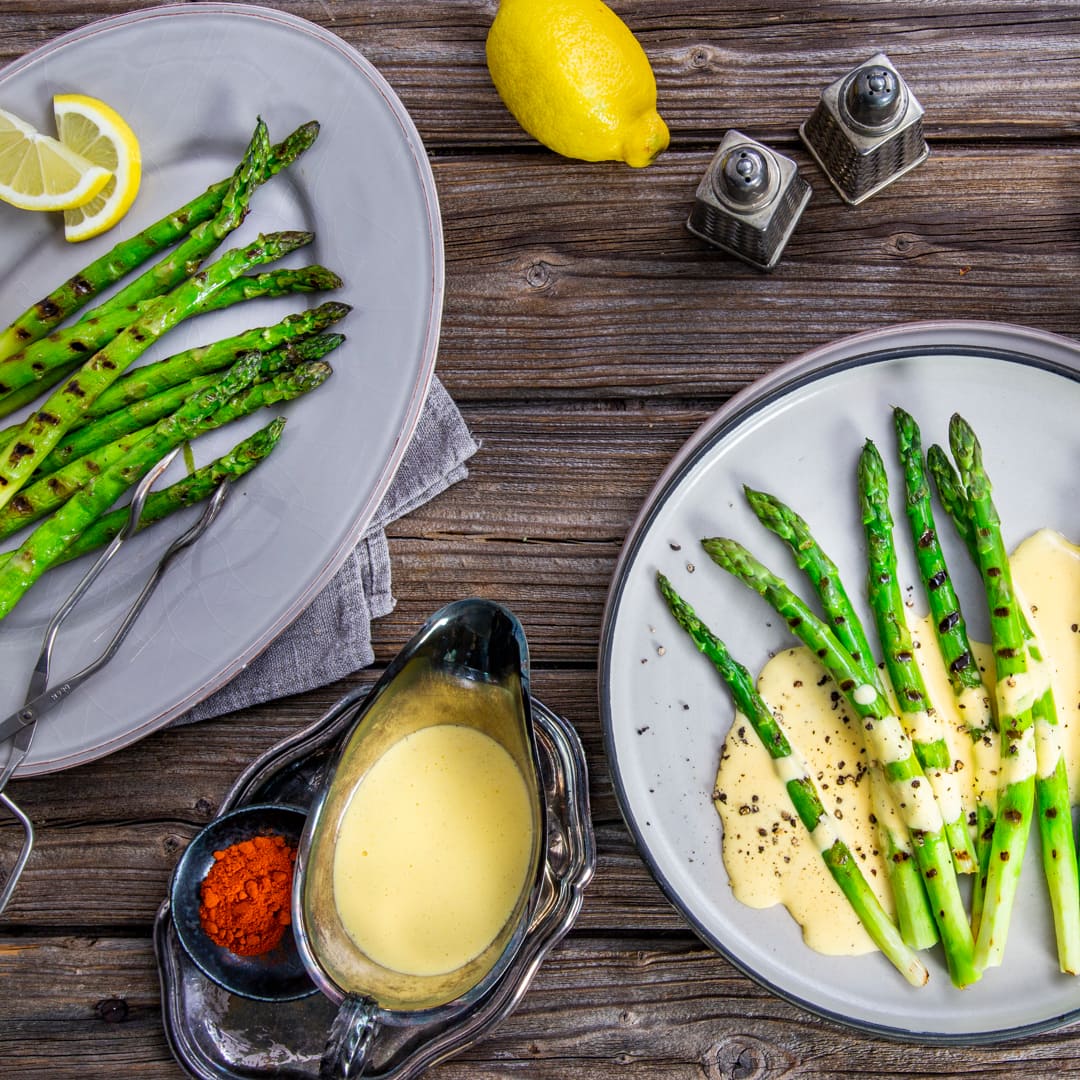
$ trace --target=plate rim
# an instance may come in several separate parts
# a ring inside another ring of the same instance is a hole
[[[775,984],[738,958],[688,907],[655,858],[631,810],[618,759],[611,705],[611,662],[615,624],[633,563],[653,519],[676,491],[684,475],[698,464],[717,438],[766,402],[831,368],[836,369],[904,353],[956,351],[1018,357],[1080,380],[1080,342],[1048,331],[1006,322],[958,319],[917,321],[860,332],[820,345],[780,365],[742,389],[702,422],[672,457],[648,493],[623,541],[605,601],[599,642],[597,691],[604,750],[620,815],[635,844],[635,848],[664,895],[702,941],[749,978],[784,1001],[848,1029],[902,1043],[929,1045],[987,1045],[1053,1030],[1080,1018],[1080,1004],[1065,1013],[1013,1027],[973,1033],[916,1030],[859,1020],[806,999]]]
[[[365,533],[391,484],[412,439],[434,379],[445,297],[445,254],[441,212],[431,164],[414,121],[387,80],[359,50],[329,30],[298,15],[260,5],[217,0],[201,4],[171,3],[98,18],[57,36],[0,68],[0,87],[60,50],[84,40],[135,24],[161,19],[234,17],[274,23],[311,38],[336,53],[365,77],[390,111],[399,128],[414,167],[427,216],[427,239],[431,268],[427,291],[426,327],[419,362],[406,409],[392,449],[363,505],[358,508],[342,539],[294,601],[274,619],[261,634],[229,662],[218,668],[197,690],[144,718],[142,722],[91,747],[42,760],[31,757],[14,772],[14,778],[48,775],[104,758],[158,731],[224,686],[279,638],[327,585]]]

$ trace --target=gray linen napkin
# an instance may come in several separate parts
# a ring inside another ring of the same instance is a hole
[[[281,636],[224,687],[176,720],[178,724],[190,723],[325,685],[373,663],[370,622],[393,610],[390,561],[385,526],[413,510],[467,475],[466,462],[478,449],[454,402],[440,382],[435,378],[403,460],[366,534],[324,590]]]

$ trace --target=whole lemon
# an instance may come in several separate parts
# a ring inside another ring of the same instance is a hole
[[[619,160],[636,167],[647,166],[669,143],[669,130],[656,109],[657,95],[655,79],[646,53],[625,23],[602,0],[502,0],[486,40],[487,63],[493,82],[509,111],[529,135],[561,155],[588,161]]]

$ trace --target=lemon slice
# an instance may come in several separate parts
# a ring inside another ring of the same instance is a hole
[[[110,170],[92,162],[55,139],[41,133],[16,116],[0,109],[0,199],[22,209],[46,211],[64,210],[85,204],[99,193],[111,179]]]
[[[141,182],[141,154],[138,141],[129,126],[115,110],[99,100],[80,94],[67,94],[54,96],[54,114],[58,136],[63,145],[111,173],[111,177],[96,195],[80,206],[65,210],[65,238],[72,242],[85,240],[103,233],[122,219],[134,201]]]

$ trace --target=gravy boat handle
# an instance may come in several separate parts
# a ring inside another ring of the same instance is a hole
[[[320,1080],[353,1080],[364,1075],[367,1059],[379,1027],[378,1004],[369,997],[349,993],[341,1004],[330,1028],[328,1039],[320,1063]]]

